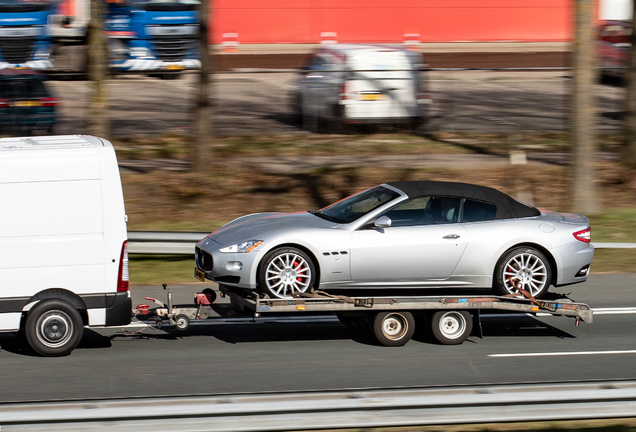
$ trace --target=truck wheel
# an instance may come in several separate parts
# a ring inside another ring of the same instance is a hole
[[[34,351],[43,356],[60,356],[71,352],[79,343],[83,334],[83,323],[80,314],[72,305],[65,301],[57,299],[53,299],[40,302],[28,312],[25,331],[27,341]]]
[[[175,317],[175,327],[177,330],[184,331],[188,329],[190,325],[190,319],[185,315],[181,314]]]
[[[438,311],[433,314],[431,321],[432,331],[434,336],[441,344],[448,345],[455,345],[460,344],[468,338],[472,331],[472,318],[469,312],[465,311]]]
[[[414,333],[415,327],[414,319],[411,313],[407,312],[380,312],[375,317],[372,324],[373,332],[379,342],[386,346],[401,346],[410,340]]]

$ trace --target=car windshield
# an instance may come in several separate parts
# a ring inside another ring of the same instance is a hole
[[[365,215],[388,202],[400,196],[398,193],[382,186],[379,186],[363,192],[353,195],[324,208],[318,211],[313,211],[312,213],[327,220],[338,223],[349,223],[354,221]]]
[[[11,99],[36,99],[45,98],[49,96],[46,88],[44,84],[40,79],[30,78],[13,78],[9,79],[0,80],[0,97]]]
[[[198,0],[133,0],[133,2],[136,6],[149,11],[195,11],[200,3]]]

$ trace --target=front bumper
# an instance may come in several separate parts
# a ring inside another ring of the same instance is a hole
[[[247,253],[222,253],[218,250],[223,246],[207,238],[208,245],[205,249],[197,245],[195,249],[195,259],[196,267],[204,273],[205,278],[217,283],[234,287],[252,289],[256,289],[256,275],[257,267],[263,254],[264,253],[255,251]]]
[[[185,70],[198,70],[201,66],[200,60],[196,59],[187,59],[177,62],[166,62],[156,59],[128,59],[124,60],[114,61],[110,63],[110,68],[117,71],[124,72],[158,72],[173,73]]]

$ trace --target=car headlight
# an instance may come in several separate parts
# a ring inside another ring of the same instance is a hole
[[[264,241],[256,240],[250,240],[236,244],[220,249],[220,252],[225,253],[242,253],[249,252],[255,249],[261,245]]]

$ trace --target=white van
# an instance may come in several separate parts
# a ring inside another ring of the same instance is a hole
[[[0,138],[0,331],[19,331],[37,353],[47,356],[62,355],[74,349],[81,340],[84,326],[111,326],[129,324],[131,319],[131,302],[128,283],[127,229],[122,188],[115,152],[111,142],[93,136],[48,136],[50,137]]]
[[[348,123],[390,123],[417,126],[423,122],[425,117],[425,108],[431,101],[422,72],[422,57],[420,53],[383,45],[333,44],[320,46],[312,52],[306,65],[300,69],[300,74],[295,84],[291,97],[293,109],[300,117],[305,128],[311,130],[318,130],[325,124],[338,127]]]

